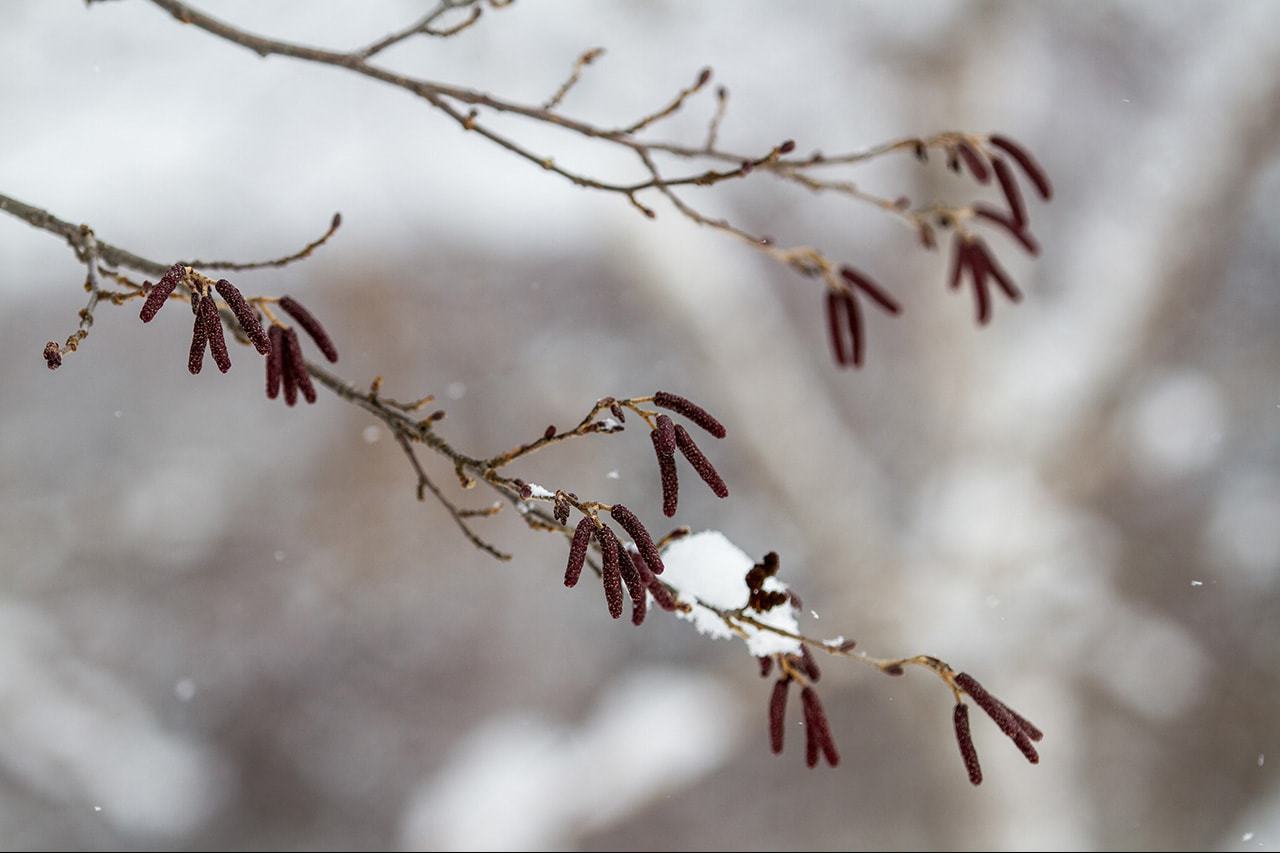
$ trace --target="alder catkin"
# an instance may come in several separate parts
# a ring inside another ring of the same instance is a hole
[[[771,749],[774,754],[781,754],[784,744],[785,710],[790,678],[782,678],[776,681],[772,691],[769,708],[769,730]],[[761,660],[772,660],[767,657]]]
[[[1004,151],[1015,160],[1031,180],[1042,198],[1047,201],[1051,199],[1053,194],[1052,186],[1044,170],[1034,158],[1019,144],[1007,137],[997,134],[989,136],[990,144]]]
[[[156,314],[166,303],[169,297],[185,275],[185,269],[179,264],[174,264],[151,289],[141,309],[140,318],[145,323],[150,322]]]
[[[654,447],[659,469],[663,500],[663,513],[668,517],[673,517],[677,511],[678,499],[678,477],[673,453],[664,450],[659,430],[652,430],[650,434]],[[674,451],[674,432],[673,430],[672,445]]]
[[[206,334],[210,352],[218,369],[224,374],[230,370],[231,363],[225,340],[221,317],[211,296],[201,300],[200,312],[206,327]]]
[[[701,451],[686,430],[679,424],[675,428],[677,446],[701,478],[719,498],[726,498],[729,493],[727,486],[714,467]]]
[[[664,566],[660,555],[648,531],[633,512],[621,504],[615,504],[610,511],[610,514],[628,534],[635,543],[641,555],[652,574],[662,574]]]
[[[305,307],[289,296],[282,296],[279,301],[279,306],[297,321],[313,340],[317,346],[331,363],[339,361],[337,350],[327,332],[319,322]]]
[[[190,373],[194,375],[200,373],[202,368],[204,355],[208,340],[208,327],[202,310],[198,307],[193,324],[192,340],[190,345],[188,367]]]
[[[953,719],[955,732],[959,748],[969,779],[974,786],[982,783],[982,773],[976,750],[971,737],[968,714],[968,706],[963,703],[957,703],[954,710]]]
[[[593,520],[584,515],[576,527],[571,543],[564,581],[565,586],[571,588],[577,584],[581,574],[594,526]]]
[[[221,279],[215,285],[218,292],[227,303],[238,322],[241,328],[260,354],[267,355],[270,351],[270,344],[267,334],[263,329],[255,311],[244,298],[242,294],[232,283],[225,279]]]
[[[602,581],[608,610],[612,618],[616,619],[620,617],[623,609],[623,598],[620,571],[619,553],[621,546],[615,534],[606,526],[603,525],[595,531],[602,553]]]
[[[266,362],[266,396],[270,399],[275,399],[278,395],[281,383],[284,354],[283,329],[279,326],[274,324],[268,329],[269,347]]]
[[[287,362],[290,366],[292,375],[296,384],[309,404],[315,403],[317,398],[316,392],[307,369],[306,363],[301,351],[300,343],[296,331],[292,328],[287,328],[284,333],[287,358]]]
[[[654,405],[674,411],[684,416],[717,438],[723,439],[726,434],[725,428],[719,421],[703,408],[683,397],[659,390],[654,396]]]

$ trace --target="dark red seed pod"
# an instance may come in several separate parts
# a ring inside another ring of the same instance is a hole
[[[616,619],[620,617],[623,609],[623,599],[619,558],[620,544],[616,536],[607,526],[601,525],[595,532],[602,554],[602,578],[607,607],[612,618]]]
[[[557,493],[554,500],[553,514],[555,519],[562,525],[567,523],[569,516],[571,506],[566,496],[561,493]]]
[[[720,499],[726,498],[729,493],[727,486],[714,467],[697,446],[687,431],[680,425],[676,425],[675,430],[677,445],[682,453],[702,479]]]
[[[801,666],[806,676],[814,683],[820,681],[821,675],[821,670],[814,659],[807,645],[802,643],[800,655],[801,661]]]
[[[594,527],[593,521],[584,515],[577,525],[571,543],[564,581],[565,586],[571,588],[576,585],[580,577]]]
[[[901,310],[901,305],[887,293],[867,277],[849,266],[843,266],[840,271],[842,277],[851,284],[866,294],[886,312],[893,315],[899,314]]]
[[[760,669],[760,676],[763,678],[769,676],[773,668],[773,656],[763,656],[757,658]]]
[[[845,305],[848,327],[852,343],[852,352],[850,363],[856,368],[860,368],[864,362],[865,350],[865,344],[863,330],[863,322],[860,310],[856,301],[850,294],[846,293],[841,295]]]
[[[43,356],[46,361],[48,369],[54,370],[61,366],[62,362],[62,357],[60,347],[58,343],[54,341],[49,341],[46,345],[43,351]]]
[[[338,362],[338,353],[331,339],[319,321],[304,307],[290,296],[283,296],[279,301],[280,307],[296,320],[314,341],[316,345],[330,362]]]
[[[843,327],[844,323],[843,311],[845,310],[843,295],[833,290],[828,290],[825,295],[826,313],[829,335],[836,364],[840,367],[846,366],[848,362],[848,354],[845,347]]]
[[[296,384],[309,404],[315,403],[317,396],[301,351],[299,340],[295,330],[291,327],[285,330],[284,334],[287,359]]]
[[[1007,137],[998,134],[994,134],[989,137],[990,144],[1004,151],[1017,162],[1027,176],[1033,183],[1041,197],[1047,201],[1051,199],[1053,194],[1052,186],[1045,172],[1035,159],[1020,145]]]
[[[783,751],[784,742],[785,712],[788,690],[791,679],[784,677],[776,681],[772,691],[769,708],[769,732],[771,749],[774,754],[779,754]],[[767,657],[761,660],[772,660]]]
[[[703,408],[680,396],[666,392],[660,391],[654,395],[654,405],[677,412],[710,433],[717,438],[723,439],[726,434],[725,427],[715,418]]]
[[[218,292],[227,303],[238,322],[241,328],[260,354],[267,355],[270,350],[269,340],[259,321],[256,313],[236,287],[226,279],[221,279],[215,285]]]
[[[973,785],[980,785],[982,781],[982,773],[977,753],[971,737],[967,705],[963,703],[957,703],[954,709],[953,719],[956,737],[969,779]]]
[[[652,430],[650,434],[658,464],[663,496],[663,512],[668,517],[672,517],[676,513],[678,501],[678,479],[673,452],[665,451],[661,445],[662,439],[660,430]],[[674,452],[675,441],[673,429],[671,447]]]
[[[660,555],[649,533],[635,514],[622,504],[615,504],[610,511],[611,515],[630,536],[637,546],[640,554],[650,571],[654,574],[662,574],[664,567]]]
[[[673,454],[676,448],[675,441],[674,424],[670,417],[664,414],[659,414],[656,419],[656,427],[653,431],[655,449],[661,454]]]
[[[199,374],[202,369],[204,354],[208,341],[208,325],[201,310],[198,307],[194,320],[192,338],[189,353],[188,369],[191,374]],[[201,303],[208,301],[206,297]]]
[[[997,157],[991,160],[996,176],[1009,207],[1011,218],[1017,228],[1022,229],[1027,223],[1027,213],[1021,192],[1011,170],[1002,158]]]
[[[966,167],[976,180],[981,184],[987,184],[990,178],[990,174],[981,156],[975,148],[966,141],[957,142],[957,150]]]
[[[226,344],[220,315],[211,297],[205,297],[200,304],[200,312],[206,327],[206,333],[209,349],[215,363],[220,371],[225,374],[231,368],[231,362]]]
[[[179,264],[174,264],[151,289],[141,309],[140,318],[145,323],[151,321],[159,310],[165,305],[168,299],[185,275],[185,269]]]
[[[266,394],[269,399],[274,399],[278,396],[283,369],[284,350],[283,329],[279,326],[273,324],[268,331],[270,345],[266,361]]]
[[[977,203],[974,207],[974,215],[979,218],[994,222],[1002,227],[1023,246],[1026,251],[1033,256],[1039,255],[1040,247],[1032,234],[1025,229],[1025,224],[1020,226],[1004,213],[982,203]]]
[[[820,701],[815,691],[810,687],[806,686],[802,691],[802,700],[807,712],[807,725],[811,725],[817,743],[828,763],[832,767],[838,766],[840,758],[831,735],[828,721]]]

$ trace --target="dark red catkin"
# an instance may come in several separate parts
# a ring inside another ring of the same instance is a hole
[[[842,277],[852,285],[863,292],[888,314],[896,315],[901,312],[900,304],[874,282],[870,279],[852,267],[844,266],[840,271]]]
[[[677,445],[682,453],[702,479],[720,499],[726,498],[729,493],[727,486],[714,467],[697,446],[687,431],[680,425],[676,425],[675,430]]]
[[[188,368],[190,373],[194,375],[200,373],[203,365],[204,354],[208,341],[208,326],[202,308],[204,303],[209,301],[207,297],[200,301],[193,324],[193,331],[189,354]]]
[[[807,701],[802,701],[803,725],[806,733],[806,763],[809,768],[813,768],[817,766],[819,755],[819,746],[816,723],[814,722],[812,705]],[[802,691],[802,700],[806,698]]]
[[[217,367],[224,374],[229,371],[231,364],[226,344],[220,315],[212,297],[205,297],[200,304],[200,314],[206,327],[206,333],[209,349]]]
[[[768,677],[772,672],[774,662],[772,656],[762,656],[757,658],[760,669],[760,676],[763,678]]]
[[[1027,222],[1027,212],[1020,190],[1011,170],[1002,158],[997,157],[991,160],[996,176],[1010,209],[1011,218],[1018,228],[1023,228]]]
[[[571,542],[564,580],[564,585],[569,588],[574,587],[579,580],[584,564],[594,527],[594,523],[588,516],[583,516],[577,525]]]
[[[43,351],[43,356],[46,361],[48,369],[54,370],[61,366],[62,362],[62,357],[59,344],[55,341],[48,341]]]
[[[726,435],[725,427],[714,417],[703,408],[680,396],[666,392],[660,391],[654,395],[654,404],[659,407],[668,409],[684,416],[717,438],[723,439]]]
[[[238,322],[241,328],[260,354],[267,355],[270,351],[270,344],[267,334],[263,329],[255,311],[244,298],[242,294],[232,283],[225,279],[221,279],[215,285],[218,292],[227,303]]]
[[[1040,246],[1032,234],[1025,229],[1025,223],[1021,226],[1001,211],[979,202],[974,207],[974,215],[979,218],[994,222],[1002,227],[1023,246],[1026,251],[1033,256],[1037,256],[1040,251]]]
[[[818,746],[831,767],[838,766],[840,758],[831,735],[828,721],[820,701],[815,691],[810,687],[806,686],[802,691],[802,699],[807,711],[807,721],[806,725],[811,727]]]
[[[323,327],[307,309],[291,297],[285,295],[279,299],[279,306],[297,321],[313,340],[316,345],[330,362],[338,362],[338,353],[331,339]]]
[[[1053,194],[1052,186],[1045,172],[1035,159],[1020,145],[1007,137],[997,134],[992,134],[988,140],[991,145],[1002,150],[1015,160],[1035,186],[1042,199],[1047,201],[1051,199]]]
[[[955,732],[961,755],[970,780],[973,785],[980,785],[982,781],[982,773],[976,750],[971,737],[967,705],[963,703],[957,703],[954,709],[953,717]]]
[[[621,546],[615,534],[606,526],[602,525],[595,531],[602,553],[602,578],[607,607],[612,618],[616,619],[620,617],[623,609],[623,599],[621,582],[619,553]]]
[[[633,605],[632,612],[632,624],[638,626],[642,624],[647,614],[647,589],[631,553],[624,548],[619,549],[619,561],[621,576]]]
[[[771,749],[774,754],[781,754],[784,744],[785,710],[789,685],[791,680],[788,676],[776,681],[772,691],[769,708],[769,732]],[[771,660],[767,658],[763,660]]]
[[[151,289],[141,309],[140,318],[145,323],[151,321],[159,310],[165,305],[169,297],[185,275],[185,269],[179,264],[174,264]]]
[[[957,150],[966,167],[976,180],[981,184],[989,183],[990,176],[982,157],[975,148],[966,141],[962,140],[957,143]]]
[[[288,343],[288,330],[284,330],[281,340],[282,346],[282,378],[285,401],[287,406],[291,407],[295,405],[297,401],[298,382],[293,360],[289,352]]]
[[[852,351],[849,363],[856,368],[860,368],[864,362],[865,350],[865,343],[863,331],[863,321],[858,304],[851,294],[846,292],[840,295],[844,303],[848,329],[851,339]]]
[[[1035,764],[1039,761],[1038,755],[1031,743],[1030,733],[1026,730],[1018,717],[1013,714],[1006,706],[988,692],[971,676],[966,673],[960,673],[955,680],[957,685],[994,721],[1004,734],[1012,740],[1030,763]],[[1038,734],[1040,730],[1033,728]]]
[[[813,657],[807,645],[802,643],[800,656],[802,669],[806,675],[812,682],[817,683],[821,678],[821,671]]]
[[[849,363],[848,354],[845,347],[843,330],[844,322],[843,313],[845,309],[843,294],[833,290],[828,290],[825,295],[826,317],[828,324],[828,331],[836,364],[841,368]]]
[[[981,241],[975,240],[974,261],[975,267],[979,266],[996,281],[999,287],[1011,301],[1016,303],[1021,301],[1022,295],[1020,291],[1005,271],[996,261],[994,257]]]
[[[640,575],[643,585],[648,588],[658,606],[665,611],[672,612],[677,609],[677,604],[670,591],[661,581],[656,578],[640,555],[636,554],[631,556]]]
[[[610,511],[611,515],[630,536],[635,543],[641,555],[652,574],[662,574],[664,567],[660,555],[649,533],[635,514],[622,504],[615,504]]]
[[[655,448],[658,452],[670,455],[674,453],[676,448],[675,441],[674,424],[671,418],[664,414],[659,414],[656,419],[656,426],[653,431]]]
[[[266,362],[266,394],[269,399],[274,399],[278,396],[281,380],[284,354],[283,329],[279,326],[274,324],[268,329],[269,347]]]
[[[290,366],[291,372],[298,387],[309,404],[315,403],[317,398],[316,392],[307,369],[306,363],[301,351],[300,343],[295,330],[291,327],[285,330],[284,335],[287,362]]]
[[[677,510],[678,498],[678,479],[674,456],[675,442],[673,429],[672,434],[671,450],[664,450],[663,441],[660,430],[652,430],[650,434],[654,447],[659,469],[663,498],[663,513],[668,517],[673,517]]]

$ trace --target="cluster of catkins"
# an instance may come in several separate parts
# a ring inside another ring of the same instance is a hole
[[[299,391],[309,404],[316,401],[316,392],[306,365],[297,334],[293,327],[273,323],[268,330],[264,330],[257,312],[231,282],[221,279],[212,286],[226,303],[244,334],[261,355],[266,356],[266,394],[274,400],[283,386],[286,405],[295,406]],[[212,294],[207,286],[193,284],[189,287],[193,313],[195,317],[187,367],[193,375],[201,372],[206,350],[210,353],[219,370],[225,374],[231,366],[220,314]],[[167,302],[177,287],[188,279],[188,270],[181,264],[174,264],[155,285],[145,285],[148,294],[139,315],[143,323],[150,322]],[[338,361],[337,350],[325,329],[307,309],[290,296],[278,299],[278,306],[296,320],[330,362]]]
[[[963,138],[944,143],[950,168],[958,173],[963,167],[979,184],[989,184],[993,173],[1007,203],[1008,211],[979,202],[972,209],[973,217],[999,225],[1033,256],[1039,254],[1039,246],[1029,229],[1029,219],[1022,192],[1006,157],[1016,163],[1045,201],[1052,199],[1052,186],[1043,169],[1023,146],[1004,136],[995,133],[985,138],[981,147]],[[827,290],[825,303],[828,332],[836,365],[843,367],[861,367],[865,354],[865,331],[858,296],[866,296],[872,303],[893,316],[900,313],[902,307],[865,274],[846,265],[840,271],[844,286]],[[958,289],[967,274],[972,283],[978,324],[987,325],[992,315],[992,282],[1011,302],[1020,302],[1022,293],[982,239],[962,227],[957,229],[949,281],[949,289]],[[930,250],[938,244],[931,223],[919,221],[921,243]],[[915,154],[922,162],[928,159],[928,148],[922,139],[914,143]],[[958,224],[948,215],[939,216],[936,224],[947,229]],[[909,206],[909,200],[901,199],[900,204]]]
[[[955,678],[956,685],[987,713],[1005,735],[1011,739],[1030,763],[1038,764],[1039,756],[1031,741],[1041,741],[1044,735],[1036,726],[989,693],[971,676],[966,673],[959,673]],[[971,783],[979,786],[983,777],[976,750],[970,734],[968,714],[968,705],[959,701],[954,708],[953,719],[957,742]]]
[[[976,181],[986,185],[993,171],[1008,206],[1007,212],[983,203],[976,204],[973,209],[975,217],[1001,225],[1031,256],[1039,255],[1039,245],[1029,230],[1029,218],[1023,196],[1013,172],[1005,157],[1012,158],[1031,182],[1042,199],[1048,202],[1052,197],[1052,186],[1043,169],[1023,147],[1009,138],[996,134],[988,137],[986,141],[990,150],[984,153],[965,141],[957,142],[950,155],[951,169],[958,171],[962,162]],[[975,236],[961,232],[956,237],[949,284],[951,289],[958,289],[967,272],[973,285],[978,324],[985,325],[991,318],[991,297],[989,280],[993,280],[1011,302],[1021,301],[1021,292],[1003,268],[997,263],[984,241]]]
[[[811,769],[817,765],[821,755],[832,768],[839,765],[840,757],[832,736],[825,711],[813,685],[821,679],[821,671],[806,645],[801,644],[799,653],[776,655],[781,675],[774,684],[769,703],[769,734],[771,749],[776,754],[783,752],[786,706],[790,685],[794,680],[802,683],[801,700],[806,742],[806,763]],[[774,657],[761,657],[760,661],[761,677],[769,677],[774,665]]]
[[[658,414],[656,424],[650,435],[657,458],[663,495],[663,512],[669,518],[676,514],[678,499],[678,481],[675,458],[677,448],[699,476],[718,497],[723,499],[728,496],[728,488],[721,477],[684,427],[676,423],[666,414]],[[724,426],[702,407],[678,395],[660,391],[653,396],[654,404],[683,416],[716,438],[723,439],[727,433]]]
[[[678,605],[667,586],[657,578],[665,569],[657,547],[648,531],[636,515],[624,505],[615,503],[608,513],[632,539],[636,550],[627,549],[608,525],[585,513],[576,526],[571,542],[564,583],[569,588],[576,586],[581,575],[589,548],[594,538],[602,556],[601,576],[606,602],[610,615],[616,619],[622,615],[624,602],[622,588],[624,583],[632,603],[632,623],[637,626],[643,623],[647,610],[647,600],[649,593],[663,610],[674,611]]]

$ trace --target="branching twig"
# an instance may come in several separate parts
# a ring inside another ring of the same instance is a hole
[[[201,268],[207,270],[223,270],[242,271],[275,267],[282,267],[294,262],[308,258],[318,248],[324,245],[336,232],[342,224],[341,212],[334,214],[326,231],[318,238],[309,243],[302,249],[292,254],[269,260],[250,262],[218,261],[207,261],[193,260],[180,262],[185,266]]]

